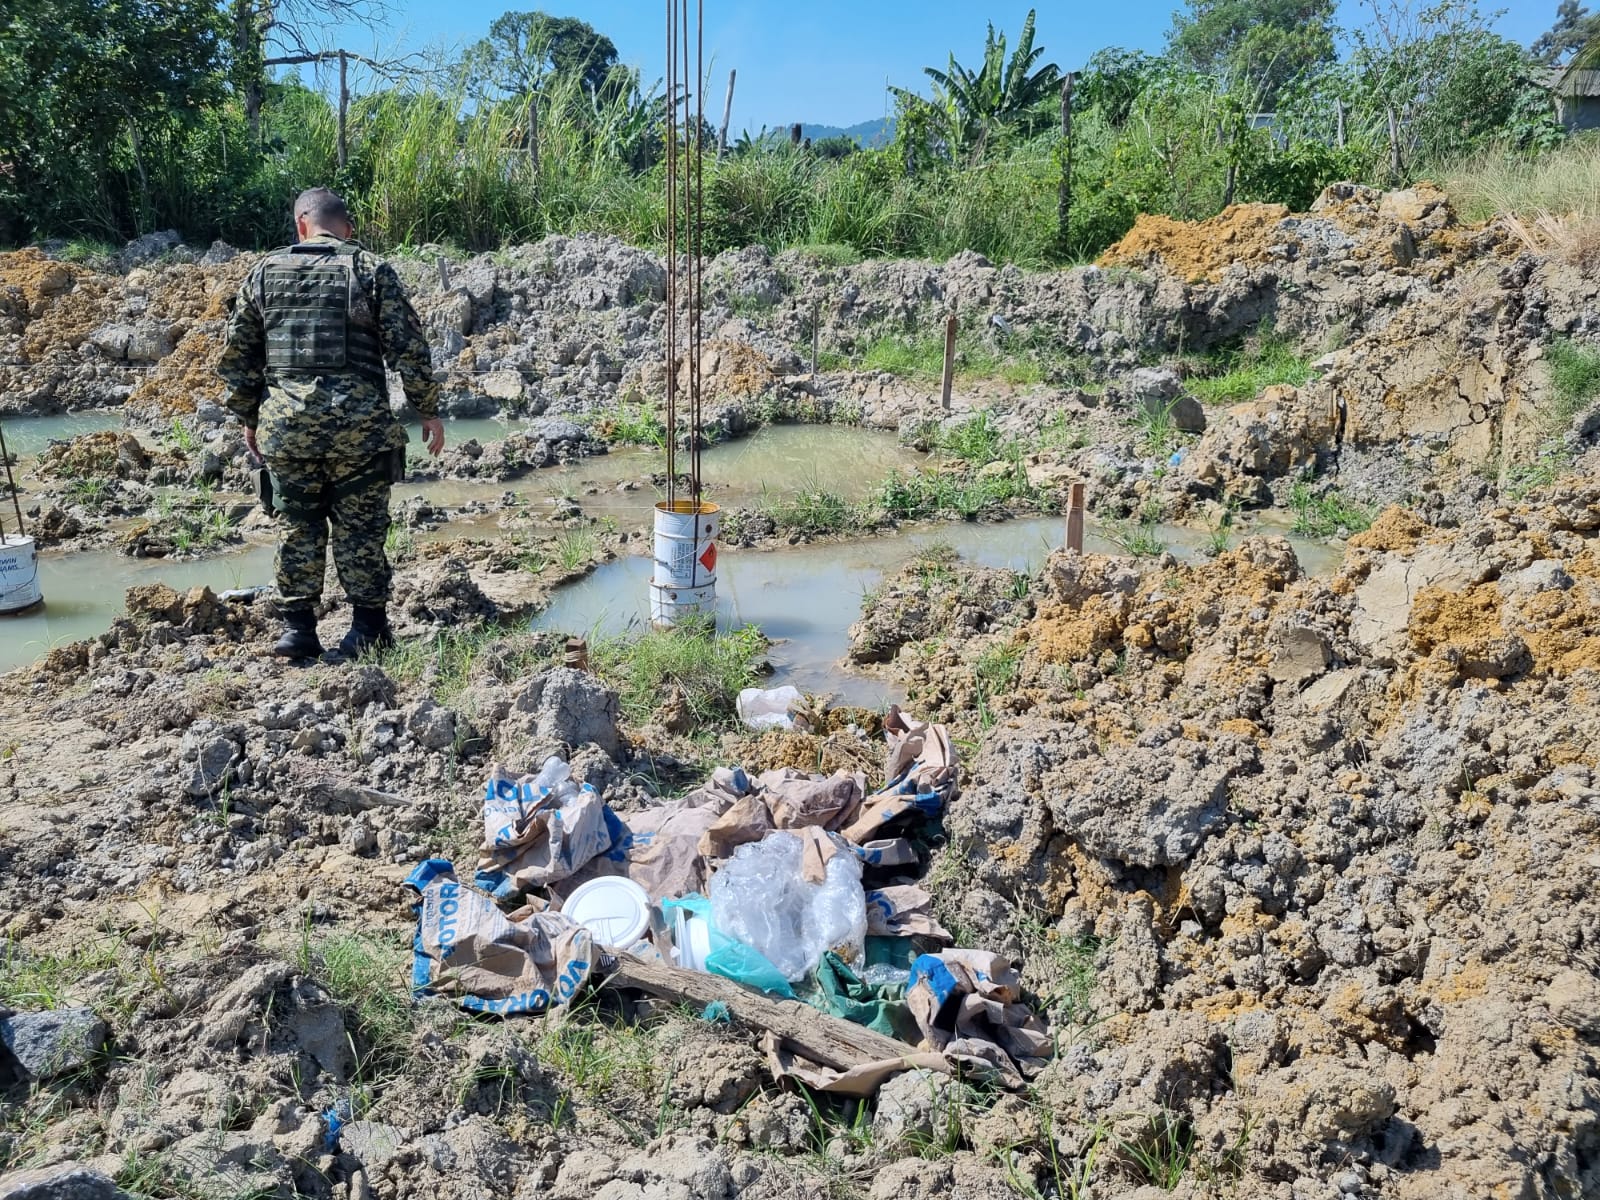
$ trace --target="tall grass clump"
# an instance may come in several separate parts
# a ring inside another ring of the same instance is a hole
[[[1490,219],[1499,214],[1513,214],[1527,219],[1546,213],[1561,216],[1574,215],[1600,219],[1600,140],[1590,137],[1574,137],[1543,153],[1529,154],[1500,145],[1491,145],[1443,169],[1441,181],[1461,218],[1474,221]]]
[[[673,629],[607,638],[592,642],[590,660],[597,674],[618,691],[625,717],[641,725],[675,693],[680,694],[698,730],[711,730],[733,719],[739,691],[753,685],[768,642],[759,629],[749,625],[723,633],[710,623],[685,624]]]
[[[1600,393],[1600,348],[1579,345],[1568,339],[1558,339],[1550,344],[1547,354],[1550,367],[1551,379],[1557,400],[1556,418],[1563,423],[1570,420],[1590,404]]]

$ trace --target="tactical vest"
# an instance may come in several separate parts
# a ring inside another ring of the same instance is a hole
[[[258,275],[258,300],[266,336],[266,369],[269,376],[339,374],[354,374],[383,384],[384,368],[376,315],[354,269],[355,245],[339,242],[314,242],[294,245],[267,258]]]

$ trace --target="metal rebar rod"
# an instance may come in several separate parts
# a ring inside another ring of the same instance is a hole
[[[676,411],[677,355],[677,135],[676,123],[677,87],[677,0],[666,0],[666,29],[667,51],[666,85],[668,101],[666,116],[666,189],[667,193],[666,316],[665,342],[666,352],[666,464],[669,509],[676,500],[676,461],[677,415]]]
[[[694,415],[693,489],[695,505],[698,513],[702,495],[701,461],[703,416],[703,383],[699,363],[703,351],[704,203],[705,116],[704,111],[705,86],[704,63],[704,0],[697,0],[696,98],[694,201],[694,294],[696,349],[696,389],[693,399]]]
[[[0,461],[4,462],[7,484],[9,488],[17,526],[16,532],[18,536],[25,536],[17,489],[11,467],[11,462],[8,449],[6,445],[2,426],[0,426]],[[0,527],[0,541],[4,536],[3,527]]]

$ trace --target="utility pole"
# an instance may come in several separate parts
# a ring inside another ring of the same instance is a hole
[[[736,69],[730,71],[723,116],[719,132],[717,155],[717,162],[721,162],[726,152],[728,133],[731,117],[731,112],[734,96],[736,77]]]

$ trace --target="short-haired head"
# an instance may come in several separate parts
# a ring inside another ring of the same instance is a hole
[[[327,187],[315,187],[302,192],[295,201],[294,211],[297,233],[302,240],[322,232],[347,239],[353,235],[354,228],[344,199]]]

